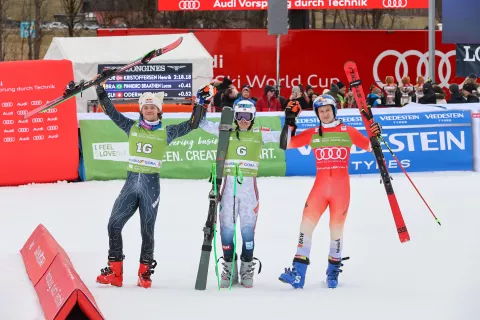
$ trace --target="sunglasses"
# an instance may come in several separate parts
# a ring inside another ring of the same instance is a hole
[[[238,112],[236,113],[235,114],[235,120],[240,121],[242,120],[249,121],[253,120],[253,114],[248,112]]]

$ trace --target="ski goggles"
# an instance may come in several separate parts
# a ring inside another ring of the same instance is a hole
[[[252,121],[254,117],[254,115],[252,113],[248,112],[238,112],[236,113],[235,114],[235,120],[239,121],[243,120],[248,121]]]

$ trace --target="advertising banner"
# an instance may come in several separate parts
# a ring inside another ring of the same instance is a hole
[[[110,120],[80,120],[83,154],[86,176],[86,180],[100,180],[125,179],[129,152],[126,134],[121,130]],[[209,177],[211,165],[215,162],[218,138],[214,135],[206,132],[201,129],[196,129],[185,136],[177,139],[170,144],[164,157],[160,174],[162,178],[172,178],[201,179]],[[259,176],[284,176],[286,163],[284,151],[278,148],[278,143],[267,143],[263,146],[259,170]],[[257,117],[255,123],[260,126],[267,127],[275,131],[281,130],[279,117]],[[186,118],[164,118],[163,125],[175,124],[186,120]],[[219,120],[218,113],[208,120],[218,122]]]
[[[480,45],[456,44],[456,76],[467,77],[471,74],[480,75]]]
[[[288,99],[293,87],[301,83],[305,87],[310,84],[315,92],[321,94],[324,89],[330,89],[331,84],[339,81],[348,84],[343,68],[345,61],[354,60],[359,67],[366,94],[372,84],[382,87],[387,76],[393,76],[396,83],[401,83],[403,76],[409,76],[412,84],[416,84],[416,79],[419,75],[427,78],[428,44],[425,40],[428,36],[427,30],[391,30],[387,32],[383,30],[289,30],[288,34],[280,37],[281,56],[280,67],[281,72],[279,82],[281,95]],[[114,36],[181,33],[192,32],[214,59],[213,65],[214,76],[220,80],[227,75],[238,89],[247,84],[252,88],[251,95],[255,97],[262,97],[266,85],[276,85],[276,37],[268,35],[267,29],[234,29],[226,30],[192,29],[98,29],[98,36]],[[436,31],[436,82],[448,93],[449,84],[454,83],[462,84],[463,79],[455,76],[455,45],[441,43],[442,31]],[[345,39],[345,41],[335,41],[335,55],[324,49],[326,43],[331,43],[332,39]],[[298,50],[298,43],[309,43],[310,50]],[[366,45],[374,39],[376,45]],[[387,0],[388,4],[401,2]],[[361,48],[361,50],[352,50],[352,48]],[[414,2],[409,0],[409,4]]]
[[[38,114],[28,119],[24,119],[24,115],[29,111],[42,104],[59,96],[63,93],[65,86],[73,77],[73,70],[72,63],[66,60],[58,61],[48,61],[26,61],[0,62],[0,186],[9,186],[29,183],[56,182],[60,180],[75,180],[78,175],[78,132],[75,101],[71,100],[64,102],[59,108],[51,108],[47,112]]]
[[[473,143],[472,137],[471,116],[469,111],[458,110],[458,111],[387,114],[375,115],[376,120],[383,126],[383,136],[405,169],[410,172],[441,171],[473,171],[472,149]],[[315,159],[311,148],[307,146],[300,148],[286,151],[287,166],[286,171],[286,176],[299,175],[304,175],[308,176],[315,175]],[[352,145],[349,169],[350,174],[358,174],[377,173],[378,169],[373,154]],[[346,124],[356,128],[366,135],[363,123],[360,116],[338,116]],[[300,117],[297,121],[299,133],[308,128],[318,126],[318,119],[312,115],[311,117]],[[400,168],[386,147],[382,144],[387,166],[390,172],[401,172]],[[282,117],[282,125],[284,122],[284,117]]]
[[[145,92],[165,92],[165,97],[172,98],[183,98],[192,96],[192,63],[184,63],[180,64],[158,64],[138,65],[128,70],[121,74],[111,77],[106,85],[106,89],[107,93],[110,98],[139,98]],[[100,73],[106,68],[110,68],[121,67],[121,65],[107,64],[98,64],[98,73]]]
[[[428,0],[288,0],[288,9],[318,10],[327,9],[336,9],[340,10],[349,9],[362,9],[366,10],[377,9],[415,9],[428,8]],[[268,10],[268,0],[163,0],[158,2],[158,11],[204,10]]]

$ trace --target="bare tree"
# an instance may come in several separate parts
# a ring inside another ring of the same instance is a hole
[[[68,36],[73,38],[74,34],[74,28],[76,24],[82,22],[82,21],[83,20],[78,18],[78,14],[83,6],[84,2],[84,0],[62,0],[62,5],[65,13],[66,19],[66,24],[68,28]]]
[[[6,13],[11,3],[10,0],[0,0],[0,61],[4,61],[5,60],[7,44],[8,34],[7,17]]]

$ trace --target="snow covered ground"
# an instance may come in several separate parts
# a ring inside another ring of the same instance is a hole
[[[63,183],[0,188],[0,319],[31,320],[44,319],[37,297],[28,279],[19,251],[38,223],[43,223],[68,253],[78,273],[91,291],[106,319],[210,319],[214,318],[237,319],[370,319],[393,320],[398,319],[471,320],[480,319],[480,231],[480,199],[478,185],[480,173],[463,173],[429,173],[410,174],[443,224],[439,227],[403,174],[394,174],[393,184],[412,240],[404,245],[399,242],[383,186],[378,175],[352,176],[352,199],[344,236],[344,255],[352,257],[344,266],[338,289],[327,289],[324,283],[329,241],[327,213],[323,216],[314,234],[312,254],[305,290],[295,290],[277,280],[284,267],[290,265],[295,252],[303,205],[313,182],[313,178],[260,178],[259,183],[261,201],[256,237],[256,255],[263,263],[262,273],[255,276],[255,287],[249,290],[239,286],[230,290],[217,290],[212,258],[207,291],[195,291],[194,286],[202,239],[202,229],[207,213],[209,185],[207,181],[162,180],[162,195],[156,227],[156,258],[158,265],[153,276],[153,287],[148,290],[136,287],[136,277],[141,239],[138,212],[126,225],[123,233],[125,247],[124,288],[96,285],[95,279],[101,268],[105,267],[108,243],[106,226],[113,203],[124,181],[94,182],[71,184]]]

